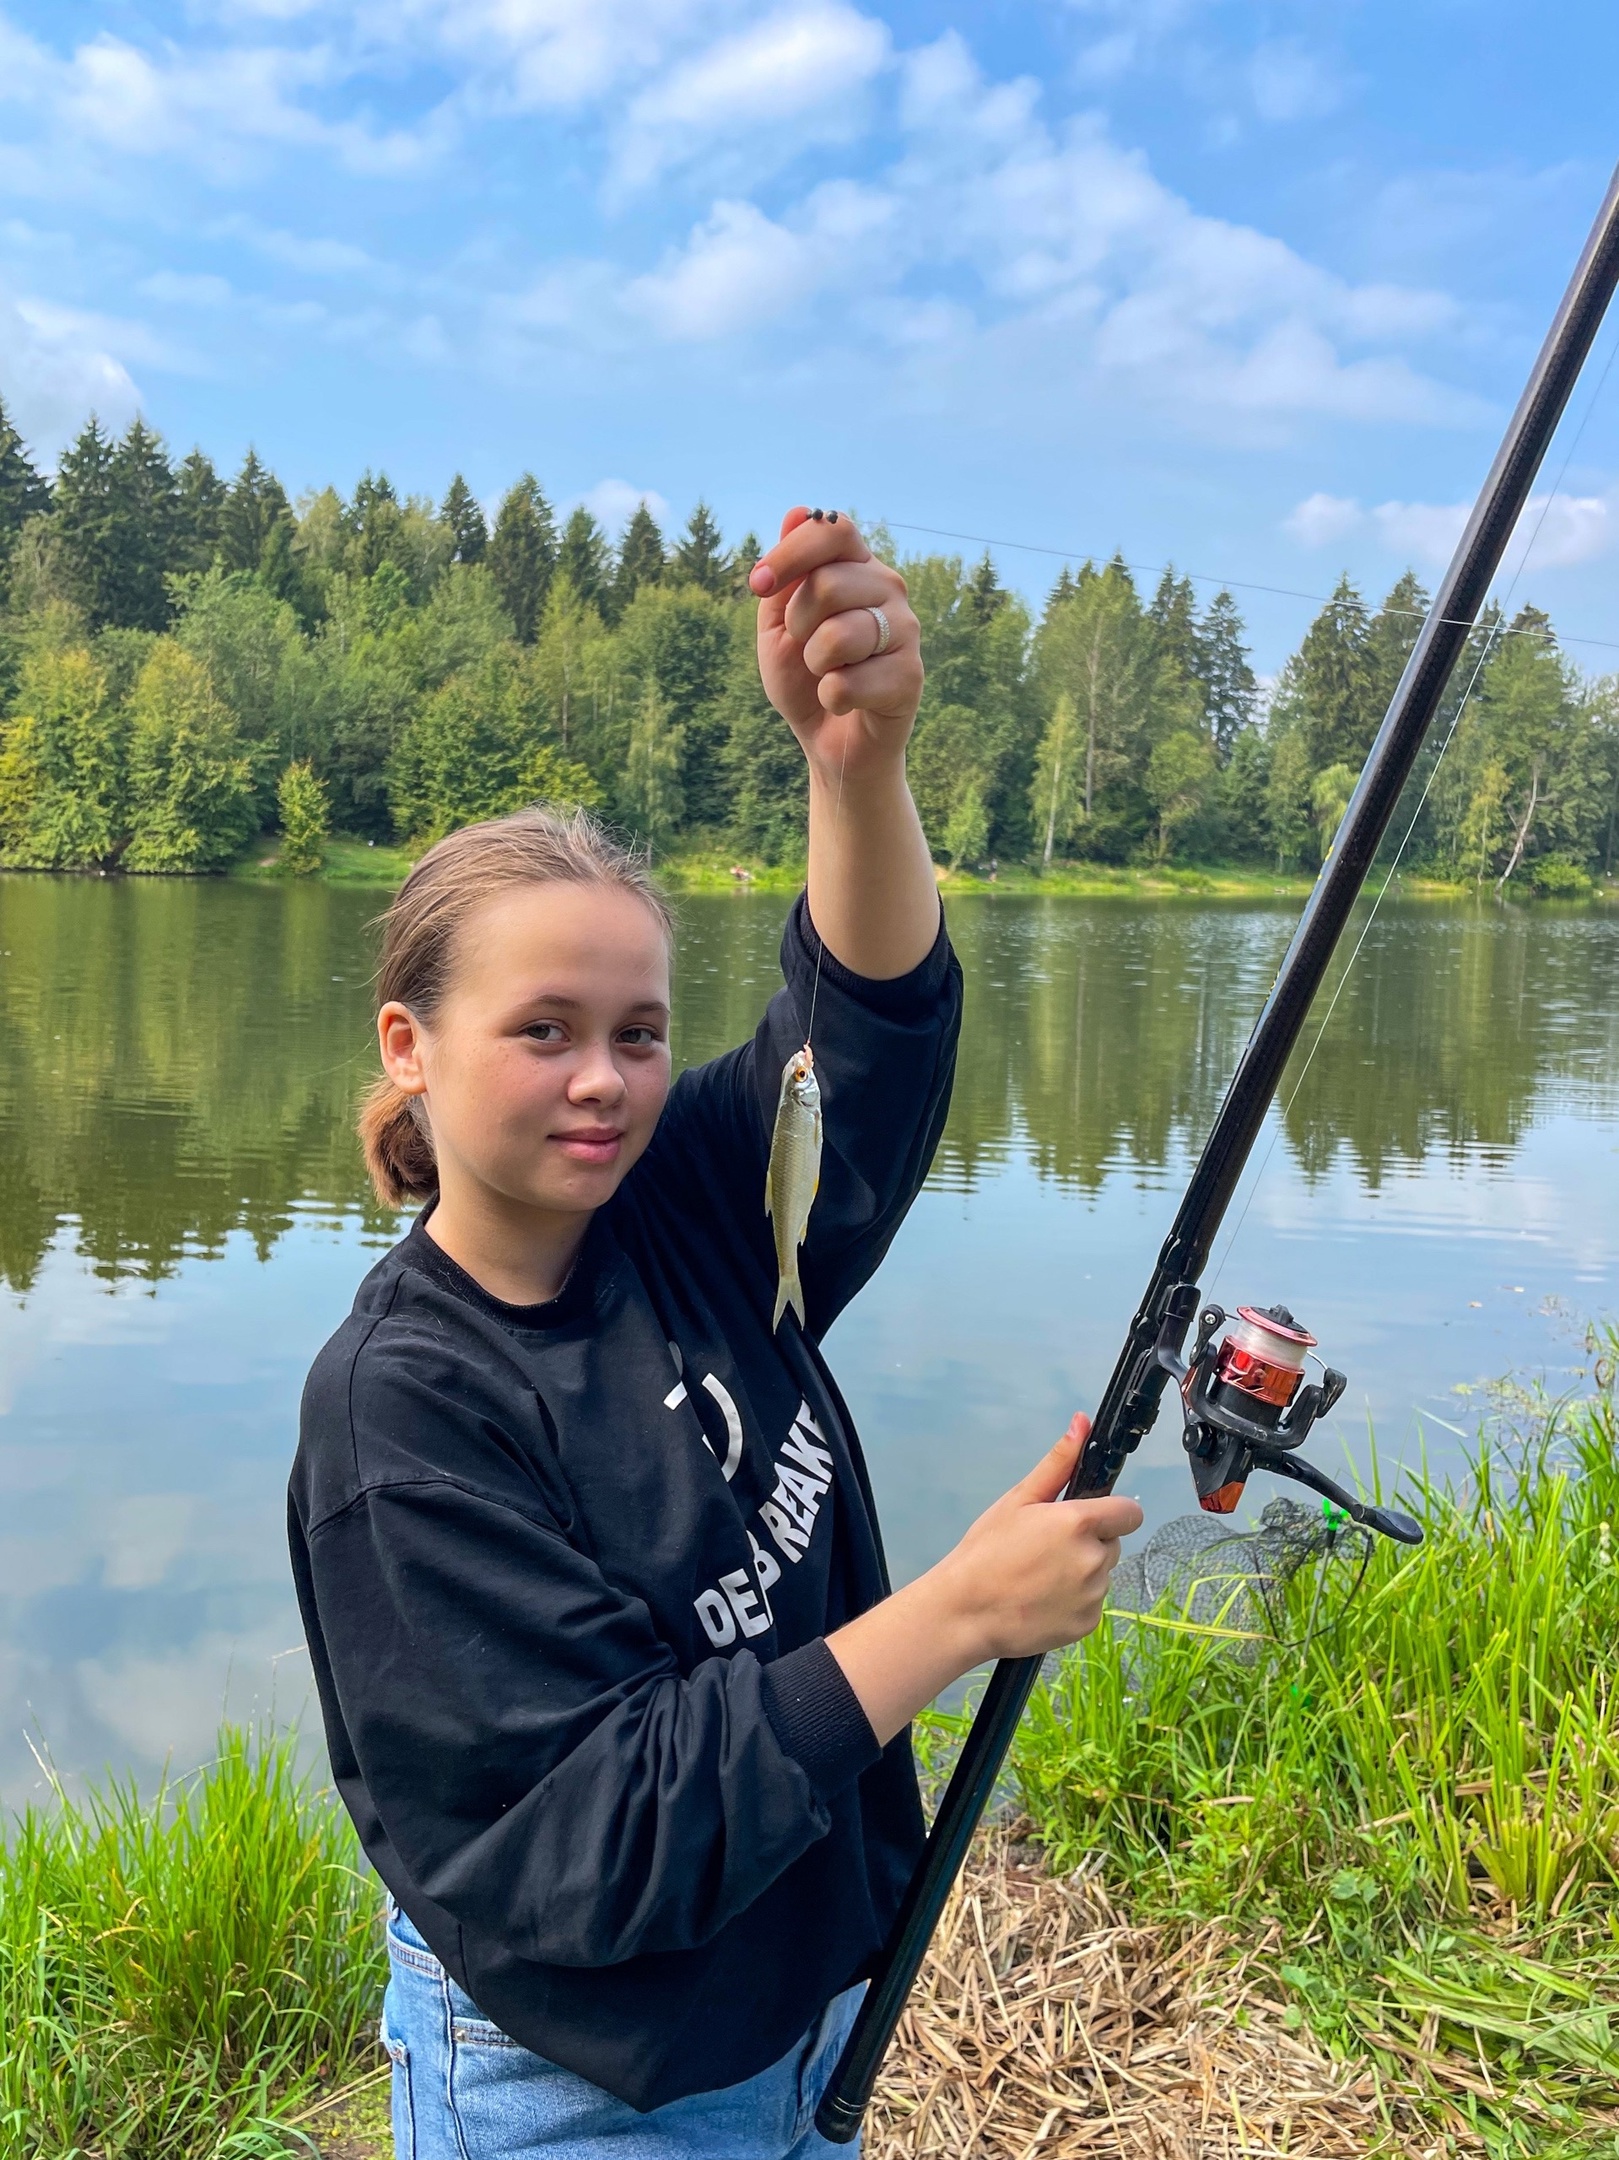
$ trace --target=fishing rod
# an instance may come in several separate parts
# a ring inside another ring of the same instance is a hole
[[[1190,1362],[1179,1353],[1202,1301],[1199,1283],[1211,1246],[1270,1107],[1285,1066],[1619,281],[1619,174],[1616,170],[1562,302],[1420,633],[1283,961],[1233,1076],[1107,1385],[1065,1498],[1106,1495],[1153,1422],[1170,1378],[1181,1391],[1186,1444],[1200,1504],[1215,1513],[1234,1509],[1249,1471],[1263,1469],[1305,1483],[1365,1527],[1406,1543],[1420,1543],[1422,1530],[1408,1515],[1359,1502],[1294,1452],[1312,1425],[1342,1394],[1344,1377],[1327,1369],[1319,1384],[1303,1384],[1303,1362],[1315,1342],[1284,1307],[1242,1308],[1229,1335],[1219,1306],[1203,1308]],[[999,1661],[988,1683],[848,2041],[817,2112],[817,2128],[832,2143],[856,2138],[882,2061],[1042,1666],[1037,1656]]]

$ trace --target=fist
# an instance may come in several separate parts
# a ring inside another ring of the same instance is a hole
[[[902,757],[924,686],[919,631],[902,576],[873,556],[853,523],[837,512],[822,516],[798,507],[784,517],[780,541],[755,564],[748,583],[760,600],[757,636],[761,680],[770,703],[789,722],[812,764],[836,777]],[[888,624],[886,644],[878,611]]]

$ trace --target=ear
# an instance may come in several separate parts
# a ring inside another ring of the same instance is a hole
[[[423,1029],[405,1004],[391,1002],[381,1007],[376,1018],[381,1062],[388,1077],[400,1091],[408,1095],[426,1094],[427,1083],[423,1060],[425,1042]]]

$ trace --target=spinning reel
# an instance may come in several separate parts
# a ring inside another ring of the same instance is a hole
[[[1402,1511],[1365,1503],[1296,1453],[1314,1425],[1339,1401],[1347,1384],[1345,1375],[1323,1365],[1320,1383],[1305,1383],[1303,1366],[1317,1343],[1285,1306],[1239,1309],[1226,1334],[1228,1315],[1212,1303],[1202,1310],[1190,1360],[1180,1359],[1173,1338],[1185,1324],[1168,1317],[1153,1356],[1179,1385],[1184,1423],[1184,1440],[1201,1509],[1227,1515],[1236,1509],[1250,1474],[1261,1469],[1307,1486],[1353,1522],[1410,1546],[1423,1542],[1421,1525]]]

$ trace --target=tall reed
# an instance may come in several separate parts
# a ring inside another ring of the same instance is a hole
[[[1408,2069],[1449,2040],[1477,2057],[1460,2104],[1504,2151],[1552,2149],[1514,2143],[1512,2107],[1489,2102],[1490,2083],[1516,2087],[1545,2138],[1560,2106],[1619,2091],[1619,1940],[1619,1695],[1612,1670],[1619,1636],[1619,1447],[1613,1381],[1618,1342],[1611,1328],[1595,1339],[1595,1388],[1586,1400],[1537,1407],[1482,1443],[1465,1486],[1410,1495],[1428,1535],[1414,1554],[1380,1542],[1359,1591],[1306,1643],[1235,1646],[1218,1632],[1180,1627],[1173,1612],[1112,1614],[1036,1696],[1014,1760],[1019,1795],[1060,1867],[1099,1853],[1110,1879],[1139,1906],[1158,1914],[1222,1916],[1280,1942],[1280,1974],[1319,2029]],[[1294,1625],[1313,1592],[1294,1584]]]
[[[377,1886],[361,1872],[358,1847],[342,1810],[297,1770],[291,1740],[226,1729],[211,1764],[143,1803],[131,1784],[113,1783],[103,1795],[17,1818],[0,1850],[0,2155],[25,2160],[246,2160],[310,2149],[281,2128],[322,2085],[339,2081],[355,2063],[373,2026],[384,1972]]]

